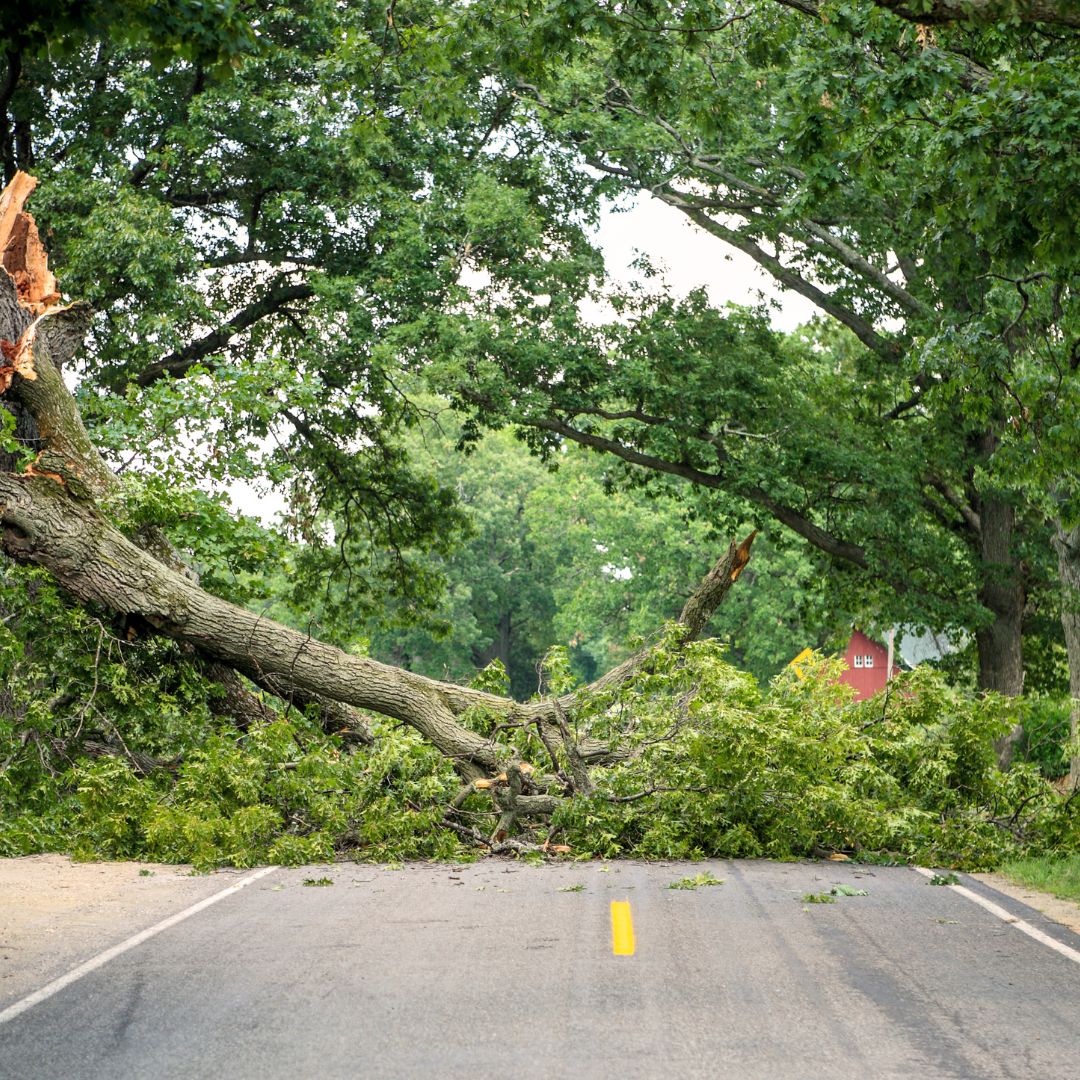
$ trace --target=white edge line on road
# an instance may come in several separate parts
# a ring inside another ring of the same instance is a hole
[[[945,886],[983,908],[1001,920],[1015,927],[1035,940],[1043,944],[1076,963],[1080,963],[1080,952],[1048,935],[1026,921],[1015,916],[1006,910],[965,887],[960,885]],[[929,878],[936,876],[936,871],[921,867],[912,867],[919,873]]]
[[[97,955],[0,1012],[0,1024],[9,1021],[120,955],[274,871],[277,867],[271,866],[259,869],[219,892],[214,894],[142,931]]]

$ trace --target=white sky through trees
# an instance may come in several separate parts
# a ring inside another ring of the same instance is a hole
[[[628,282],[636,275],[630,266],[640,251],[662,270],[662,278],[676,294],[683,296],[699,286],[706,287],[711,301],[719,307],[728,302],[751,306],[760,303],[762,295],[774,304],[770,320],[777,330],[790,331],[820,313],[810,301],[792,292],[780,290],[773,278],[745,254],[721,243],[694,224],[676,209],[642,193],[625,210],[609,209],[604,211],[597,234],[610,276],[618,282]]]

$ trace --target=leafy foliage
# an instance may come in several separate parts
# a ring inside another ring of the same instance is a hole
[[[258,35],[251,19],[250,5],[234,0],[218,0],[213,4],[192,0],[27,0],[16,7],[6,7],[0,20],[0,38],[9,50],[66,52],[85,42],[103,38],[147,45],[158,68],[178,57],[233,68],[238,67],[245,56],[259,51]]]
[[[1076,813],[1029,764],[998,771],[991,742],[1012,724],[1012,707],[1002,698],[967,699],[925,669],[904,677],[869,702],[852,703],[833,662],[819,661],[804,682],[782,673],[766,691],[728,663],[716,641],[676,647],[672,638],[623,689],[596,694],[569,718],[575,729],[606,741],[620,752],[612,765],[595,769],[595,793],[566,800],[540,832],[564,840],[579,854],[672,858],[755,856],[795,858],[822,848],[963,867],[991,866],[1007,856],[1069,849],[1080,841]],[[241,734],[208,713],[205,684],[184,657],[158,641],[119,640],[88,612],[70,606],[36,573],[30,575],[34,602],[21,607],[28,582],[7,582],[0,671],[8,688],[0,729],[0,849],[9,854],[61,847],[81,856],[189,861],[198,866],[320,862],[347,855],[364,859],[447,858],[462,854],[458,835],[442,823],[459,784],[448,761],[413,735],[376,720],[376,747],[352,754],[295,710]],[[518,730],[509,750],[540,763],[544,750],[528,730]],[[553,693],[567,689],[565,652],[551,660],[547,677]],[[481,822],[493,809],[479,790],[460,809]],[[113,747],[109,756],[87,759],[84,743],[90,734]],[[145,756],[165,753],[170,767],[145,768]],[[43,609],[53,613],[43,633],[36,619]]]
[[[323,735],[317,725],[292,709],[280,720],[239,732],[211,713],[212,692],[189,658],[163,640],[118,638],[115,626],[70,603],[39,573],[5,568],[0,591],[0,685],[4,686],[0,715],[0,855],[62,849],[87,858],[141,858],[194,863],[197,867],[329,861],[341,849],[372,859],[447,857],[459,850],[455,837],[436,828],[454,785],[452,769],[442,756],[413,736],[382,725],[378,749],[365,756],[345,754],[338,739]],[[97,754],[109,750],[105,757],[87,757],[88,740]]]
[[[670,657],[638,677],[616,700],[596,700],[590,710],[591,731],[628,750],[630,759],[606,772],[594,797],[570,801],[554,818],[573,844],[606,857],[628,855],[651,858],[751,857],[792,858],[823,848],[961,866],[989,866],[1026,844],[1064,849],[1077,842],[1077,817],[1031,765],[1020,765],[1003,774],[996,767],[991,741],[1009,729],[1012,706],[997,698],[966,699],[925,669],[894,682],[889,695],[852,704],[847,689],[835,683],[836,665],[823,661],[804,683],[784,673],[764,695],[751,678],[728,665],[715,643],[692,644],[685,662]]]
[[[709,870],[692,876],[687,876],[669,884],[667,889],[674,890],[695,890],[701,887],[719,885],[723,884],[723,880],[716,878]]]
[[[1024,699],[1021,706],[1021,713],[1024,733],[1022,744],[1018,749],[1025,760],[1038,766],[1044,776],[1054,779],[1065,776],[1069,770],[1070,756],[1077,752],[1070,744],[1070,699],[1037,695],[1028,695]]]
[[[864,889],[855,888],[851,886],[841,884],[831,887],[830,893],[837,896],[864,896],[868,895],[868,891]]]

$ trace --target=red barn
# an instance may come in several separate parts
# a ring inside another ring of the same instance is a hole
[[[847,668],[841,676],[840,681],[854,687],[856,700],[865,700],[885,688],[888,677],[887,673],[889,656],[887,648],[869,638],[859,630],[855,630],[846,648],[844,659]],[[892,672],[893,676],[899,674],[900,669],[894,662]]]

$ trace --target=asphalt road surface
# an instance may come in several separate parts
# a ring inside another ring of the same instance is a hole
[[[0,1024],[0,1076],[7,1078],[338,1077],[525,1078],[1018,1078],[1040,1080],[1080,1077],[1080,937],[974,881],[963,883],[1048,939],[1039,941],[950,888],[936,886],[913,870],[824,863],[711,862],[694,864],[585,863],[538,868],[491,860],[468,867],[410,866],[399,870],[348,865],[273,871],[126,950]],[[802,900],[839,884],[868,892],[822,905]],[[724,881],[719,885],[673,891],[669,883],[708,871]],[[139,928],[128,926],[117,933],[116,944]],[[325,877],[333,885],[304,885]]]

